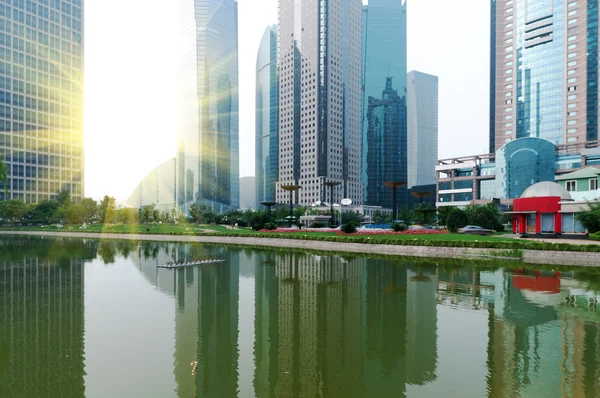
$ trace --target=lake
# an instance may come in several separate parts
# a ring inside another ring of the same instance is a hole
[[[270,251],[222,247],[212,245],[40,238],[36,237],[0,237],[0,397],[9,397],[461,397],[600,397],[600,270],[533,268],[511,263],[373,258],[350,255],[337,256],[279,250]],[[226,262],[176,270],[156,268],[163,263],[220,257]]]

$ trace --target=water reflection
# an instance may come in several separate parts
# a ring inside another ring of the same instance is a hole
[[[600,295],[600,273],[562,272],[450,263],[396,261],[296,253],[277,253],[187,244],[80,241],[33,238],[1,239],[0,249],[0,396],[101,396],[86,380],[96,375],[86,375],[86,362],[98,366],[83,340],[95,330],[84,330],[84,321],[96,316],[83,306],[86,261],[95,259],[96,273],[126,265],[145,286],[153,286],[173,309],[157,320],[172,321],[172,365],[173,397],[285,397],[308,396],[339,397],[429,396],[548,397],[594,397],[600,395],[600,316],[597,306]],[[224,258],[227,263],[177,270],[158,270],[156,265],[171,261],[207,258]],[[107,297],[128,286],[117,284],[93,292]],[[130,352],[155,350],[141,343],[128,348]],[[146,331],[161,337],[168,329]],[[144,290],[136,289],[135,300],[141,299]]]

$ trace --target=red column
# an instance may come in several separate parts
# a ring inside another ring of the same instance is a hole
[[[537,234],[541,234],[541,227],[542,213],[539,213],[539,211],[536,215],[536,232]]]
[[[562,214],[560,213],[556,213],[555,216],[555,233],[557,234],[561,234],[562,232]]]

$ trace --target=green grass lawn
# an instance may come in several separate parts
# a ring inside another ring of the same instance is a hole
[[[61,232],[117,233],[138,234],[203,234],[212,232],[219,233],[227,233],[232,235],[255,236],[263,235],[264,233],[254,231],[248,228],[240,228],[233,230],[227,228],[221,225],[202,225],[186,224],[182,225],[162,224],[158,224],[140,225],[136,224],[122,225],[107,225],[97,224],[95,225],[88,225],[87,229],[82,230],[80,225],[67,225],[60,229]],[[476,236],[457,234],[441,234],[437,235],[370,235],[370,239],[377,240],[386,239],[448,241],[478,241],[482,242],[491,241],[497,242],[508,241],[514,241],[509,238],[503,238],[499,235],[487,236]],[[54,225],[40,227],[22,227],[0,228],[0,230],[7,231],[59,231]],[[291,232],[281,233],[281,235],[291,235],[300,237],[305,236],[339,236],[334,232]],[[347,236],[341,235],[349,240],[357,237],[352,235]],[[362,238],[367,237],[363,235],[358,237]]]

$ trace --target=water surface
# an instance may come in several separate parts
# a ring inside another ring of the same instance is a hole
[[[0,397],[9,397],[525,397],[600,397],[600,314],[595,303],[600,299],[600,272],[526,268],[513,264],[473,264],[462,262],[389,260],[352,256],[344,257],[297,253],[245,250],[203,245],[55,239],[28,237],[0,238]],[[226,263],[179,270],[159,269],[155,266],[170,261],[219,257]]]

